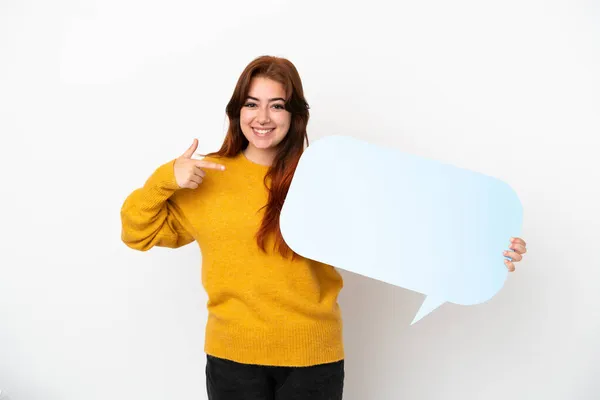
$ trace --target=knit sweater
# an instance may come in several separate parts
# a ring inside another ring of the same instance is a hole
[[[125,200],[121,208],[122,240],[129,248],[146,251],[155,246],[176,248],[195,242],[200,248],[202,261],[201,270],[202,284],[207,293],[208,320],[206,325],[204,350],[208,354],[242,363],[278,366],[306,366],[337,361],[344,357],[341,314],[337,299],[344,282],[334,267],[302,257],[285,258],[273,249],[273,236],[268,239],[265,254],[257,245],[255,235],[260,225],[268,195],[263,181],[268,168],[250,161],[242,152],[231,158],[205,158],[227,166],[224,171],[207,169],[203,182],[195,189],[181,189],[174,178],[174,159],[157,168],[141,187],[133,191]]]

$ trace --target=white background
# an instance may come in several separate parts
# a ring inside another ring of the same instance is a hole
[[[200,284],[200,255],[197,246],[136,252],[121,244],[119,210],[123,200],[161,164],[183,153],[197,136],[201,152],[217,149],[227,128],[224,110],[241,70],[255,57],[266,53],[287,57],[299,68],[312,112],[308,130],[311,140],[333,133],[345,134],[495,176],[509,183],[518,192],[524,207],[523,236],[530,250],[502,290],[486,304],[468,307],[446,304],[415,325],[409,325],[424,296],[345,272],[346,284],[340,300],[344,311],[347,358],[346,400],[442,399],[446,400],[595,399],[600,391],[600,254],[597,247],[600,236],[600,8],[595,1],[373,1],[351,4],[340,1],[232,1],[220,2],[115,0],[5,1],[0,2],[0,154],[2,229],[0,235],[0,386],[13,400],[206,399],[203,352],[206,297]]]

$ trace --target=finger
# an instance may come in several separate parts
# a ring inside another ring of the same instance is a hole
[[[191,158],[198,146],[198,140],[195,138],[193,141],[192,145],[190,146],[182,156],[185,158]]]
[[[503,254],[504,256],[512,258],[511,259],[511,261],[515,261],[517,262],[522,260],[522,256],[518,253],[509,251],[504,251]]]
[[[515,271],[515,267],[513,263],[511,261],[507,260],[504,261],[504,262],[507,268],[510,272],[514,272]]]
[[[200,160],[194,164],[200,168],[212,169],[221,170],[225,170],[225,166],[217,163]]]
[[[511,243],[520,244],[526,247],[526,243],[523,239],[519,238],[513,238],[515,237],[511,238]]]
[[[196,175],[202,178],[204,178],[206,175],[205,171],[204,171],[199,167],[194,165],[193,170],[194,175]]]
[[[527,251],[526,247],[520,244],[518,244],[512,243],[509,247],[509,249],[511,249],[518,253],[523,254],[525,254]]]
[[[203,179],[204,178],[200,176],[193,174],[195,175],[190,176],[190,180],[198,185],[200,185],[202,183]]]

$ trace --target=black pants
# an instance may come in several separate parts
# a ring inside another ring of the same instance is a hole
[[[286,367],[264,366],[244,364],[207,355],[206,374],[207,391],[209,400],[342,400],[344,377],[344,360],[336,362],[307,367]]]

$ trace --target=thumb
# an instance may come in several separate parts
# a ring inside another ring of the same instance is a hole
[[[198,140],[195,138],[192,145],[190,146],[182,156],[185,158],[191,158],[198,146]]]

